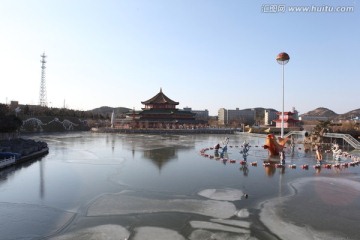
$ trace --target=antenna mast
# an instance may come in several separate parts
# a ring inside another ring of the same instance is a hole
[[[42,71],[41,72],[41,81],[40,88],[39,101],[39,105],[45,107],[47,107],[47,96],[46,87],[45,70],[46,66],[45,65],[46,61],[45,58],[47,57],[44,52],[41,56],[41,61],[40,61],[42,65],[41,66]]]

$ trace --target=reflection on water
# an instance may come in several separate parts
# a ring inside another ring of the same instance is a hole
[[[146,158],[150,160],[161,170],[162,166],[166,164],[168,162],[174,159],[177,159],[177,156],[175,147],[167,147],[165,148],[156,149],[148,150],[144,150],[143,155]]]
[[[181,136],[101,134],[85,133],[62,134],[40,135],[34,137],[47,142],[50,148],[50,153],[40,160],[0,171],[0,212],[3,216],[0,220],[0,231],[5,239],[52,237],[56,239],[88,239],[92,237],[99,239],[140,239],[144,236],[153,236],[153,239],[190,239],[277,239],[277,235],[287,240],[287,235],[283,232],[286,227],[293,229],[298,237],[303,239],[310,233],[297,226],[304,226],[321,239],[331,236],[345,236],[352,239],[356,230],[344,232],[340,227],[333,228],[333,222],[323,222],[307,221],[309,213],[300,207],[317,206],[310,209],[312,215],[325,216],[328,210],[324,203],[335,203],[337,214],[343,218],[347,208],[352,207],[355,213],[360,210],[357,184],[350,184],[359,182],[359,167],[320,169],[311,168],[315,163],[314,153],[299,145],[287,149],[285,167],[277,167],[278,159],[271,159],[262,147],[264,139],[245,136],[233,135],[229,136],[228,150],[221,157],[219,152],[208,150],[212,158],[201,156],[200,150],[209,146],[213,146],[227,136],[223,135],[195,135]],[[351,214],[343,220],[349,227],[356,227],[360,218],[360,214]],[[245,158],[240,147],[245,141],[251,145]],[[332,179],[346,181],[341,183],[326,184]],[[311,166],[306,170],[301,168],[302,163]],[[328,162],[334,161],[325,154],[324,159]],[[295,164],[298,168],[288,168],[289,164]],[[348,198],[336,198],[339,194]],[[283,222],[295,223],[290,225]],[[307,199],[313,199],[311,203]]]

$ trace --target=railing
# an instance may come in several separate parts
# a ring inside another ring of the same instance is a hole
[[[16,159],[15,159],[14,155],[13,157],[10,157],[6,159],[0,160],[0,168],[1,168],[14,164]]]
[[[344,140],[348,143],[354,148],[356,149],[360,149],[360,142],[355,139],[355,138],[348,134],[331,133],[326,133],[322,136],[326,137],[335,138],[340,138]]]
[[[284,135],[284,138],[288,137],[292,135],[300,135],[304,136],[306,132],[307,131],[290,131],[290,132]]]

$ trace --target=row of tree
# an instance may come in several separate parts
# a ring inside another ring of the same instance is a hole
[[[111,117],[111,114],[107,113],[94,112],[90,111],[83,111],[64,108],[53,108],[38,106],[30,105],[17,106],[15,109],[15,107],[0,103],[0,132],[5,133],[11,132],[15,132],[21,128],[23,120],[33,117],[39,118],[40,117],[45,117],[68,118],[77,118],[82,120],[86,120],[93,125],[96,126],[104,122],[110,121]]]
[[[0,132],[5,133],[10,132],[14,132],[20,128],[22,124],[22,120],[13,113],[10,109],[8,105],[4,104],[0,104]]]
[[[38,106],[32,106],[26,105],[22,107],[21,106],[21,111],[17,114],[21,118],[25,118],[30,116],[35,117],[33,116],[39,117],[44,116],[65,117],[74,117],[82,119],[104,120],[112,118],[110,114],[94,113],[91,111],[86,111],[76,110],[64,108],[53,108]]]

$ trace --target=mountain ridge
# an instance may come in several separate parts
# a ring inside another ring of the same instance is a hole
[[[348,112],[342,114],[338,114],[331,110],[327,108],[323,107],[319,107],[313,110],[312,110],[300,115],[300,117],[305,116],[309,116],[328,117],[330,121],[331,120],[338,120],[342,119],[346,120],[351,119],[358,117],[359,119],[360,115],[360,108],[358,109],[352,110]]]

